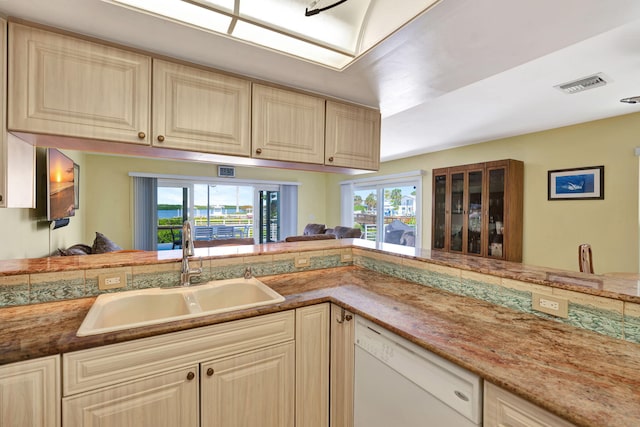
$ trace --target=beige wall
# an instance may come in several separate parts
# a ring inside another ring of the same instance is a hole
[[[525,162],[524,208],[524,245],[523,262],[527,264],[553,267],[577,271],[577,248],[580,243],[592,244],[596,274],[614,271],[638,271],[639,260],[638,198],[639,162],[633,151],[640,146],[640,114],[630,114],[613,118],[509,138],[383,163],[377,176],[419,169],[428,171],[424,178],[423,205],[423,247],[430,248],[432,169],[442,167],[509,158],[521,160]],[[605,200],[547,201],[547,170],[605,165]],[[340,181],[354,178],[345,176],[329,176],[328,187],[336,189]],[[338,191],[328,191],[328,205],[339,203]],[[330,211],[327,222],[332,223],[339,221],[339,212]]]
[[[88,209],[87,209],[85,241],[92,241],[97,230],[124,248],[131,248],[133,232],[132,225],[132,182],[128,172],[138,172],[190,176],[217,177],[217,166],[212,164],[98,155],[86,155],[86,169],[88,174],[87,185],[91,190],[87,196]],[[236,167],[236,179],[250,179],[270,181],[287,181],[300,183],[299,192],[298,228],[300,232],[306,223],[312,221],[325,222],[326,210],[323,202],[326,197],[326,179],[324,173],[295,171],[266,168]]]
[[[525,161],[524,219],[524,260],[525,264],[577,270],[577,245],[586,241],[593,246],[595,271],[599,273],[614,271],[638,271],[639,259],[638,193],[639,189],[639,162],[633,151],[640,145],[640,113],[623,116],[469,146],[383,163],[380,172],[362,176],[385,175],[420,169],[426,170],[423,188],[423,247],[430,247],[431,201],[431,172],[434,168],[507,158]],[[46,223],[36,222],[32,209],[0,209],[0,221],[3,225],[3,243],[0,247],[0,259],[47,256],[58,248],[81,242],[91,244],[96,231],[100,231],[125,248],[131,247],[132,232],[131,217],[131,180],[128,175],[130,171],[195,176],[216,176],[216,165],[98,155],[66,151],[81,167],[81,208],[68,227],[50,231]],[[237,167],[236,172],[239,179],[292,181],[300,183],[298,225],[299,232],[307,222],[318,222],[333,226],[340,223],[340,201],[339,182],[355,176],[259,168]],[[547,201],[547,170],[596,165],[605,165],[605,199],[601,201]]]
[[[80,185],[80,209],[76,211],[76,215],[70,219],[69,225],[52,231],[46,218],[39,218],[35,209],[0,209],[0,224],[2,224],[2,245],[0,245],[0,259],[30,258],[47,256],[54,253],[58,248],[65,248],[81,241],[84,235],[84,221],[86,210],[85,186]],[[80,183],[84,182],[86,178],[86,170],[84,166],[85,154],[81,152],[66,150],[62,151],[80,165],[81,178]],[[37,196],[38,203],[47,200]]]

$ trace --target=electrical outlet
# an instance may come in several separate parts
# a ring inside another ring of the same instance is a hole
[[[349,253],[341,253],[341,262],[345,263],[354,261],[353,260],[352,255],[349,251]]]
[[[563,318],[568,318],[568,300],[565,298],[542,294],[532,293],[532,308],[535,310]]]
[[[125,272],[114,272],[111,273],[98,274],[99,290],[105,290],[121,288],[127,287],[126,286],[127,281]]]
[[[310,265],[310,261],[309,257],[305,256],[298,256],[296,257],[295,258],[295,267],[299,267],[297,268],[303,267],[307,267]]]

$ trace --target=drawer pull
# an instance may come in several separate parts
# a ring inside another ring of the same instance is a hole
[[[213,375],[214,373],[214,369],[212,368],[208,368],[206,374],[207,372],[207,376],[209,376],[209,377]]]
[[[191,381],[192,380],[195,378],[195,374],[193,372],[189,372],[187,375],[187,380]]]

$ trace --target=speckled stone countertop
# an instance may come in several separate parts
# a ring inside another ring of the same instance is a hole
[[[357,267],[352,266],[281,275],[260,277],[262,281],[286,297],[284,302],[276,305],[88,337],[76,337],[75,332],[92,304],[93,298],[0,309],[0,364],[118,342],[293,308],[326,301],[334,302],[377,323],[425,348],[542,407],[580,426],[640,426],[640,346],[477,300],[455,295]]]

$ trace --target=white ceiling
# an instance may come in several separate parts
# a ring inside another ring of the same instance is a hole
[[[640,111],[640,105],[621,104],[619,98],[640,95],[640,0],[482,0],[445,0],[400,30],[343,71],[337,71],[250,45],[135,12],[98,0],[1,0],[0,7],[2,13],[252,77],[283,84],[379,108],[382,113],[382,161],[551,128]],[[552,86],[600,72],[610,79],[610,83],[602,87],[571,95],[564,94]],[[414,5],[412,0],[394,0],[394,7]]]

